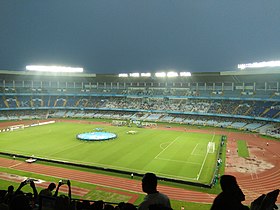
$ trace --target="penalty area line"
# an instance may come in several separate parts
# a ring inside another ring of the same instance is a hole
[[[160,152],[158,153],[154,159],[156,159],[169,147],[180,137],[178,137],[175,139],[166,147]]]

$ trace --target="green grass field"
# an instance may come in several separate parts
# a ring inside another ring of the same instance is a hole
[[[215,142],[216,148],[219,144],[221,136],[213,134],[207,134],[191,133],[167,130],[121,127],[73,123],[58,122],[54,124],[32,127],[17,131],[0,133],[0,147],[2,152],[6,152],[26,155],[58,160],[61,160],[108,168],[140,173],[153,172],[160,176],[171,178],[208,184],[211,180],[216,166],[216,153],[207,153],[207,144],[211,141]],[[94,131],[96,127],[102,128],[106,131],[116,133],[118,138],[110,141],[92,142],[81,141],[76,139],[76,135],[79,133]],[[130,130],[134,130],[138,132],[133,135],[125,133]]]
[[[249,157],[249,151],[247,146],[247,142],[243,140],[238,140],[237,143],[238,151],[238,155],[241,157],[245,158]]]

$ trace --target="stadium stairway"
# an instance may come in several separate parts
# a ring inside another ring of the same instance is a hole
[[[9,108],[9,105],[7,101],[5,96],[2,96],[4,103],[7,108]]]

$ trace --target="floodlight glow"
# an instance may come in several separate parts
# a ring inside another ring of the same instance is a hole
[[[180,76],[183,77],[190,77],[191,75],[191,73],[189,72],[180,72]]]
[[[121,77],[128,77],[128,74],[124,73],[122,73],[117,76]]]
[[[178,77],[178,73],[176,72],[168,72],[167,75],[167,77]]]
[[[141,73],[141,77],[150,77],[151,75],[151,73]]]
[[[166,73],[164,72],[158,72],[154,74],[156,75],[154,76],[159,77],[166,77]]]
[[[28,65],[27,67],[26,65],[26,70],[30,71],[47,72],[59,72],[64,73],[68,72],[69,74],[69,72],[74,73],[83,72],[83,68],[75,67],[56,66],[42,66],[32,65]]]
[[[244,64],[238,64],[238,68],[242,70],[246,68],[255,68],[270,67],[279,67],[280,65],[280,61],[269,61],[265,62],[259,62]]]
[[[132,77],[139,77],[141,75],[138,73],[130,73],[129,76]]]

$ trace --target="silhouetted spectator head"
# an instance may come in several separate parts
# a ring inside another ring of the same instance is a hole
[[[124,207],[125,203],[123,202],[121,202],[114,208],[118,209],[122,209]]]
[[[114,206],[113,206],[109,204],[105,204],[103,210],[114,210]]]
[[[223,177],[222,175],[220,179],[220,183],[222,190],[222,191],[226,192],[228,191],[232,191],[232,189],[240,188],[239,187],[238,185],[235,177],[230,175],[223,175]]]
[[[237,182],[235,177],[231,175],[223,175],[220,180],[220,184],[223,192],[232,194],[232,196],[233,196],[238,199],[238,200],[243,201],[245,200],[245,196],[239,186]]]
[[[56,184],[54,183],[50,183],[48,187],[49,190],[51,191],[55,189],[56,188]]]
[[[142,181],[142,188],[143,192],[147,193],[150,194],[148,193],[153,193],[157,191],[157,178],[155,174],[153,173],[147,173],[143,176]]]
[[[49,188],[43,189],[41,190],[39,194],[40,196],[44,195],[42,196],[52,196],[52,191],[56,188],[56,184],[54,183],[50,183],[48,187]]]
[[[15,186],[11,185],[8,187],[8,193],[13,193],[14,189],[14,187]]]

